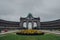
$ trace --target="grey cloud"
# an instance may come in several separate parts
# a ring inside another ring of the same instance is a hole
[[[0,19],[2,19],[12,21],[19,21],[19,19],[22,15],[22,17],[25,17],[29,14],[27,13],[32,13],[34,17],[40,17],[41,19],[41,21],[49,21],[53,20],[60,19],[60,0],[0,0]]]

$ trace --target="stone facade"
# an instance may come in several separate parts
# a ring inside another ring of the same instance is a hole
[[[51,21],[45,22],[40,22],[40,18],[39,17],[37,18],[33,17],[30,13],[28,16],[24,18],[22,17],[20,18],[20,22],[16,22],[3,20],[0,19],[0,30],[9,29],[7,30],[17,29],[21,30],[19,29],[28,29],[28,23],[31,22],[32,24],[32,28],[32,29],[41,29],[45,30],[43,29],[48,30],[60,30],[60,19],[58,20]],[[27,23],[26,27],[27,26],[26,28],[23,27],[23,23],[26,22]],[[37,24],[37,27],[35,28],[33,26],[34,26],[34,22],[38,23]]]
[[[28,14],[28,16],[24,18],[22,16],[20,19],[20,25],[21,29],[25,28],[23,27],[23,23],[26,22],[26,28],[24,29],[28,29],[28,25],[30,21],[32,24],[32,29],[41,29],[40,28],[40,18],[39,17],[37,18],[33,17],[32,14]],[[35,28],[34,27],[34,21],[37,25],[37,27]]]

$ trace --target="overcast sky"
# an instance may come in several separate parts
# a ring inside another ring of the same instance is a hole
[[[0,19],[2,19],[12,21],[19,21],[20,16],[21,17],[25,17],[30,13],[35,17],[40,17],[41,21],[50,21],[60,19],[60,0],[0,0]]]

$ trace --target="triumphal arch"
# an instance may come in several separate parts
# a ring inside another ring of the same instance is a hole
[[[20,17],[20,29],[40,29],[40,18],[38,16],[37,18],[33,17],[31,13],[29,13],[27,17],[23,18],[24,17]],[[31,26],[31,28],[28,27],[28,25],[29,23],[33,24]],[[26,24],[25,23],[26,26],[25,28],[23,25],[25,22]],[[35,25],[37,25],[35,28],[34,25],[34,23],[37,23]]]

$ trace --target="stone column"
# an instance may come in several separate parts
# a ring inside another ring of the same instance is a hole
[[[34,22],[32,20],[32,30],[34,26]]]
[[[28,30],[28,21],[26,21],[26,26]]]
[[[37,28],[40,29],[40,21],[37,21]]]
[[[21,20],[20,25],[20,29],[23,29],[23,22]]]

